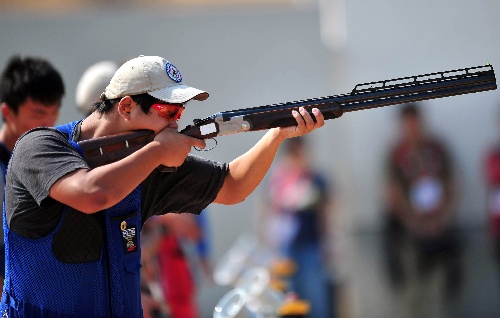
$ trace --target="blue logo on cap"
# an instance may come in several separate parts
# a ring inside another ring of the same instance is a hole
[[[170,78],[174,81],[178,83],[182,82],[182,76],[180,72],[174,65],[170,63],[166,63],[166,72]]]

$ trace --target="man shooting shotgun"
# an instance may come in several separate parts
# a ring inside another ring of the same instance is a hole
[[[324,117],[316,107],[311,110],[312,115],[302,107],[288,111],[295,120],[294,126],[272,128],[247,152],[227,164],[204,159],[189,154],[192,147],[205,148],[205,140],[178,133],[177,122],[187,101],[208,99],[208,93],[185,85],[180,72],[172,63],[158,56],[140,56],[124,63],[115,73],[92,114],[82,120],[51,128],[34,129],[21,136],[16,145],[11,158],[6,179],[6,194],[3,214],[6,248],[6,275],[0,311],[2,315],[10,317],[124,317],[142,317],[140,286],[140,235],[143,224],[152,216],[170,213],[187,213],[198,214],[211,203],[231,205],[239,203],[251,194],[266,174],[280,145],[285,139],[304,135],[324,126]],[[96,148],[98,156],[124,148],[134,150],[124,156],[119,155],[104,163],[87,161],[85,140],[106,140],[110,136],[122,136],[130,131],[152,130],[151,138],[141,147],[141,141],[125,139],[121,144],[107,143]],[[176,173],[162,173],[157,166],[178,167]]]

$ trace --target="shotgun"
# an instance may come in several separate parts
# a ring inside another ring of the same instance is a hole
[[[497,89],[493,66],[488,65],[400,78],[356,85],[351,93],[269,105],[251,108],[220,112],[203,119],[194,120],[194,124],[186,127],[180,133],[202,139],[242,132],[257,131],[277,127],[296,126],[296,122],[290,111],[303,107],[311,113],[312,108],[318,108],[324,116],[325,120],[339,118],[343,113],[386,106],[465,94]]]
[[[324,116],[325,120],[339,118],[345,113],[355,111],[393,105],[493,90],[497,88],[494,70],[491,64],[486,65],[406,77],[361,84],[356,85],[351,93],[282,103],[256,107],[220,112],[203,119],[195,119],[192,125],[186,126],[180,133],[200,139],[208,139],[220,136],[242,132],[258,131],[278,127],[295,126],[296,122],[291,112],[303,106],[310,114],[313,108],[318,108]],[[123,158],[154,139],[154,132],[149,130],[141,130],[87,140],[79,142],[84,153],[84,157],[92,168],[101,165],[110,163]],[[175,171],[175,168],[160,166],[160,171]]]

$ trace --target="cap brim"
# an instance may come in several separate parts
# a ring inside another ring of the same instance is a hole
[[[210,95],[206,92],[183,84],[180,84],[147,93],[154,97],[164,101],[168,103],[185,103],[193,99],[201,101],[206,100]]]

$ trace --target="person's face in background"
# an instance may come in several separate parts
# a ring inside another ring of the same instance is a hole
[[[289,149],[288,156],[291,165],[298,168],[302,168],[307,166],[308,164],[308,158],[307,154],[306,145],[302,142],[298,142],[294,140],[291,140],[291,144]]]
[[[423,125],[420,116],[416,114],[405,114],[402,119],[402,128],[404,135],[405,139],[409,141],[410,143],[415,144],[419,142],[422,138],[423,134]]]
[[[19,105],[17,113],[14,113],[14,111],[4,103],[2,106],[2,114],[5,122],[8,126],[12,133],[18,137],[25,132],[36,127],[50,127],[55,125],[59,115],[60,101],[53,104],[44,104],[28,97],[21,105]]]

